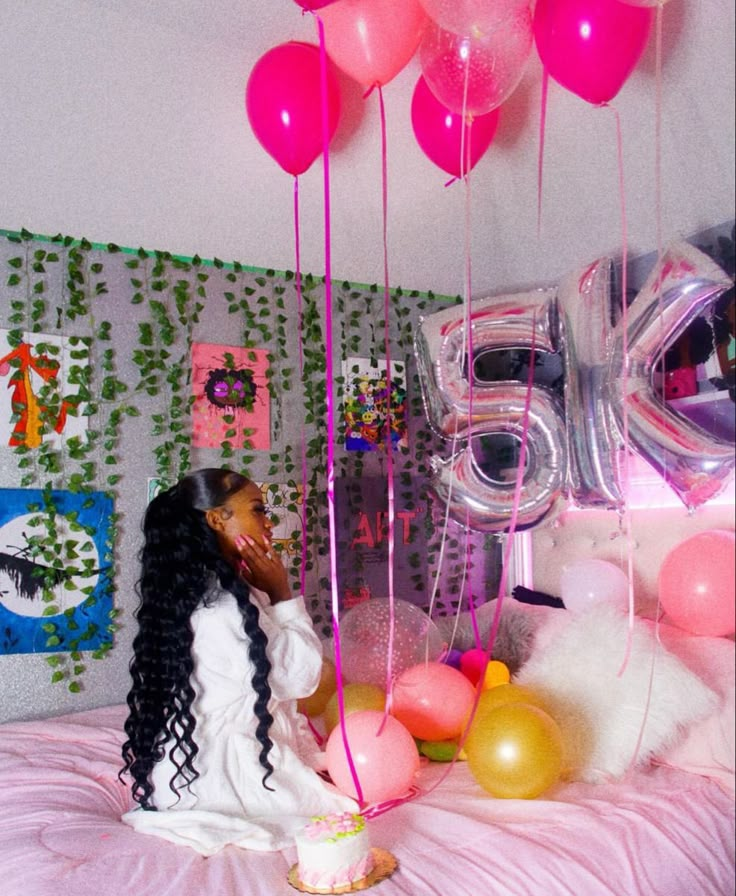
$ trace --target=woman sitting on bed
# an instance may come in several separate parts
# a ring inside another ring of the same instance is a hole
[[[123,772],[132,777],[132,796],[140,806],[122,817],[132,827],[211,854],[229,843],[260,850],[275,850],[291,844],[294,832],[313,814],[356,808],[355,803],[323,780],[316,771],[324,767],[321,753],[295,703],[316,690],[322,667],[321,646],[301,597],[292,597],[285,569],[271,543],[271,527],[259,486],[233,471],[202,468],[152,500],[145,513],[137,618],[139,629],[134,641]]]

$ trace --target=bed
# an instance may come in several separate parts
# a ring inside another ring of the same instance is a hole
[[[416,780],[421,795],[370,818],[371,841],[396,856],[398,869],[374,888],[378,896],[481,896],[725,896],[734,892],[734,874],[733,709],[733,640],[678,636],[678,661],[715,691],[717,699],[700,718],[624,774],[563,781],[535,800],[492,799],[473,778],[466,763],[424,762]],[[117,779],[125,706],[116,705],[43,720],[10,722],[0,725],[0,857],[4,896],[97,896],[101,893],[143,896],[287,896],[297,892],[286,879],[297,855],[294,848],[274,853],[258,853],[228,847],[207,859],[190,849],[135,832],[119,818],[131,805],[127,787]],[[671,648],[660,646],[669,663]],[[655,686],[651,702],[661,698]],[[637,674],[634,652],[630,669]]]

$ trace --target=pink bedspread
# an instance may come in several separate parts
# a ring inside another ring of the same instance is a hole
[[[398,870],[374,889],[376,896],[684,896],[731,896],[734,891],[734,798],[706,778],[662,766],[638,772],[625,783],[562,785],[545,797],[530,801],[492,799],[477,785],[461,762],[437,789],[369,821],[373,844],[390,850],[398,859]],[[0,891],[6,896],[274,896],[296,894],[286,879],[296,851],[261,854],[230,847],[209,858],[154,837],[137,834],[118,819],[129,806],[128,790],[117,780],[124,707],[115,706],[44,721],[8,723],[0,726]],[[420,784],[427,786],[445,770],[434,763],[420,772]]]

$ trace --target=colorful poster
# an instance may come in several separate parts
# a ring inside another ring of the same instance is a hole
[[[391,443],[393,447],[408,447],[408,438],[406,408],[406,376],[403,363],[391,363],[391,384],[386,383],[386,366],[380,360],[361,358],[349,358],[342,364],[345,382],[344,403],[345,449],[351,451],[364,451],[385,450],[387,438],[387,421],[390,421]]]
[[[0,489],[0,654],[51,652],[97,649],[111,639],[107,627],[112,606],[112,595],[109,585],[111,567],[109,558],[110,525],[113,503],[110,497],[101,492],[85,493],[51,491],[51,519],[46,519],[53,531],[53,546],[50,540],[50,530],[43,519],[50,511],[43,510],[44,492],[36,489]],[[50,601],[44,601],[44,582],[48,583]],[[51,629],[58,643],[47,645]],[[59,608],[55,615],[45,615],[49,607]],[[35,545],[43,547],[41,554],[34,550]]]
[[[268,358],[265,350],[195,342],[192,347],[192,385],[194,398],[192,410],[192,443],[194,447],[219,448],[227,441],[233,449],[250,448],[256,450],[268,450],[270,446],[270,400],[267,382]]]
[[[0,446],[14,446],[25,445],[30,448],[38,447],[43,439],[59,444],[61,437],[81,436],[87,428],[87,417],[68,415],[68,404],[61,398],[66,394],[76,392],[75,386],[69,384],[69,372],[75,363],[70,340],[62,337],[35,333],[23,333],[23,342],[14,346],[8,341],[10,330],[0,329]],[[58,409],[51,413],[44,400],[44,393],[53,390],[54,404]]]

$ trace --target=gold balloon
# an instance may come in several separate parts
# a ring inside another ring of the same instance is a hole
[[[544,703],[536,693],[527,687],[511,683],[495,685],[483,691],[478,701],[478,705],[473,720],[473,725],[485,714],[499,706],[511,703],[521,703],[533,705],[541,709],[546,710]]]
[[[330,659],[325,657],[322,664],[322,669],[319,683],[315,691],[309,696],[296,701],[298,710],[309,717],[319,716],[323,712],[330,697],[335,691],[337,686],[336,669],[335,665]]]
[[[384,691],[372,683],[347,683],[343,688],[343,699],[344,713],[346,717],[355,711],[368,710],[384,711],[386,695]],[[339,724],[339,709],[337,695],[335,691],[328,700],[324,710],[325,729],[328,734]]]
[[[558,725],[545,711],[536,706],[522,703],[505,703],[476,714],[464,746],[470,770],[477,782],[495,798],[532,799],[543,793],[558,781],[562,770],[563,752],[563,740]],[[501,688],[494,688],[484,693],[492,694]]]

